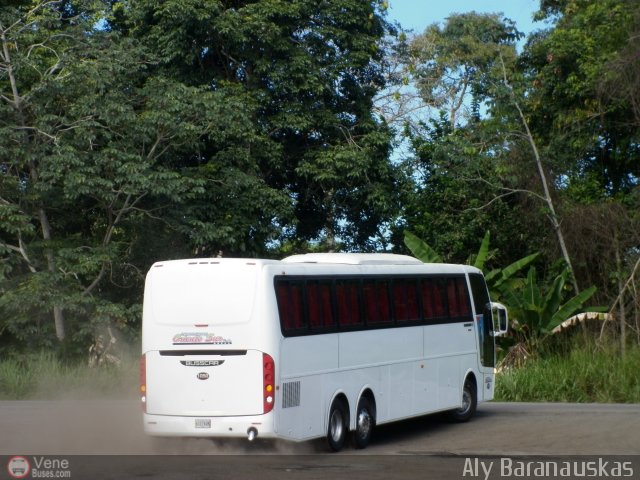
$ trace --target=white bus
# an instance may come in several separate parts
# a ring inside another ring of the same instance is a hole
[[[495,355],[494,337],[507,330],[506,308],[490,302],[484,278],[478,269],[464,265],[425,264],[409,256],[386,254],[308,254],[289,257],[281,261],[244,259],[197,259],[157,262],[149,271],[145,285],[142,334],[141,389],[146,433],[153,436],[280,438],[297,441],[326,437],[330,448],[336,452],[343,447],[350,431],[356,448],[365,448],[375,425],[447,410],[455,421],[467,421],[474,413],[477,403],[493,399]]]

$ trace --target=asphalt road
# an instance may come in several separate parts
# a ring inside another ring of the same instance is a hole
[[[541,462],[562,463],[576,458],[594,468],[597,478],[606,477],[640,479],[640,405],[496,403],[481,404],[475,418],[465,424],[450,424],[437,414],[379,427],[370,446],[365,450],[346,449],[338,454],[328,454],[322,441],[298,443],[257,441],[250,444],[245,441],[220,442],[203,439],[174,439],[154,441],[143,434],[140,408],[137,402],[125,400],[0,402],[0,454],[5,463],[14,455],[23,455],[34,469],[37,462],[42,472],[42,459],[67,459],[71,478],[204,478],[227,479],[258,478],[262,480],[289,478],[319,479],[346,478],[353,479],[426,478],[504,478],[509,477],[542,478],[567,478],[543,468],[544,477],[531,470]],[[7,478],[7,469],[0,467],[0,479]],[[571,478],[583,477],[582,471],[572,472]]]

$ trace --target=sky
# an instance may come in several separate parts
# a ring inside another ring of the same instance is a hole
[[[450,15],[454,13],[463,13],[474,11],[481,13],[503,13],[505,17],[515,21],[517,29],[527,34],[544,26],[543,24],[533,24],[532,16],[539,6],[539,0],[389,0],[388,19],[397,21],[406,29],[411,29],[417,34],[423,32],[425,28],[433,23],[441,23]]]

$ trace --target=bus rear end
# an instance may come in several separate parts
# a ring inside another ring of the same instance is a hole
[[[262,281],[262,262],[252,262],[245,259],[198,259],[155,263],[147,276],[144,302],[142,352],[140,367],[140,390],[144,413],[145,432],[153,436],[238,437],[273,436],[273,414],[275,379],[275,365],[269,345],[268,325],[262,321],[264,312],[264,295],[259,288]]]

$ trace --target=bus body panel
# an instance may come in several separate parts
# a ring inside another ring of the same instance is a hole
[[[358,332],[347,332],[339,334],[339,367],[347,369],[399,362],[405,362],[423,357],[422,327],[406,327],[394,329],[380,329]]]
[[[203,324],[214,325],[230,325],[246,323],[251,320],[259,279],[259,266],[254,262],[240,261],[224,262],[214,261],[172,261],[156,263],[151,269],[148,275],[145,296],[150,296],[152,301],[148,304],[145,313],[150,316],[154,324],[172,326],[190,326]]]
[[[304,375],[314,375],[320,373],[337,370],[340,366],[340,359],[338,334],[329,334],[320,336],[306,336],[284,339],[280,344],[280,375],[281,381],[285,381],[289,378]]]
[[[163,355],[157,351],[147,352],[147,413],[161,415],[214,416],[258,415],[263,413],[262,390],[263,386],[262,369],[262,352],[247,349],[246,353],[233,355],[205,354]]]
[[[244,259],[224,260],[206,259],[159,262],[150,269],[145,286],[142,345],[145,365],[145,431],[151,435],[192,436],[246,436],[248,428],[257,423],[261,425],[263,436],[273,435],[273,415],[264,415],[263,353],[272,354],[277,345],[264,320],[268,307],[265,303],[263,265],[270,262],[256,262]]]
[[[482,393],[482,397],[483,401],[489,401],[493,400],[494,396],[495,386],[495,375],[492,373],[483,373]]]
[[[145,413],[143,419],[146,434],[153,436],[166,437],[227,437],[246,438],[248,430],[252,428],[258,428],[260,437],[269,438],[276,438],[273,412],[268,414],[253,416],[233,416],[223,417],[219,416],[209,417],[194,417],[182,415],[153,415]],[[208,427],[202,429],[203,421]]]
[[[325,427],[320,412],[328,410],[331,398],[339,391],[346,395],[354,418],[356,405],[363,388],[369,388],[374,392],[377,410],[377,423],[381,424],[396,420],[459,407],[461,400],[462,379],[468,370],[475,370],[478,385],[482,380],[477,369],[477,355],[475,349],[475,330],[466,324],[457,324],[413,327],[287,338],[281,343],[281,388],[286,383],[298,382],[299,402],[278,412],[279,435],[294,440],[303,440],[323,435]],[[459,339],[454,349],[451,345],[451,337]],[[463,336],[455,333],[464,330]]]

